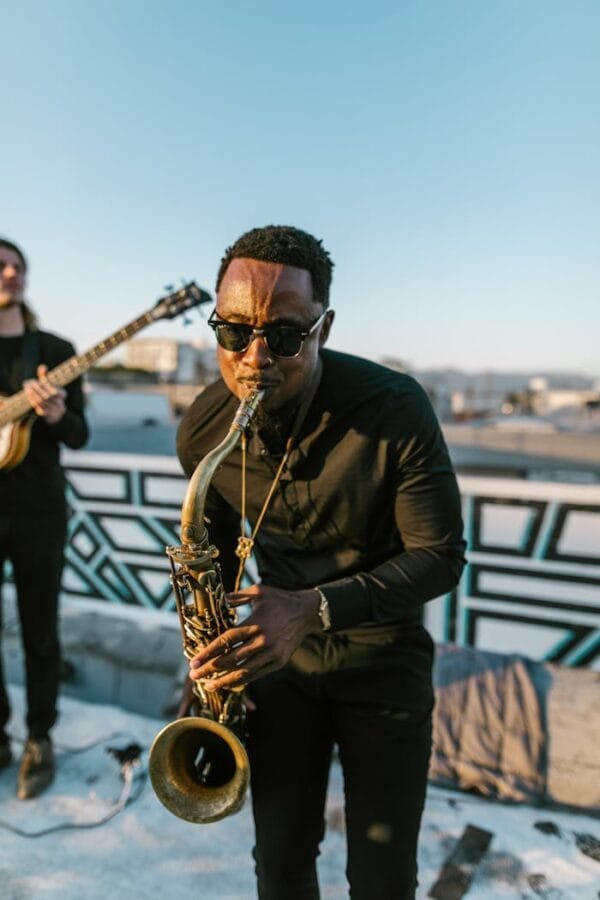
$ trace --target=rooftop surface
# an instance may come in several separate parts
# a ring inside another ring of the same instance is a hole
[[[108,897],[131,900],[183,900],[193,896],[205,900],[244,900],[255,896],[251,851],[253,836],[251,815],[248,802],[240,813],[213,825],[191,825],[171,815],[161,806],[144,774],[148,746],[164,722],[129,713],[117,707],[88,703],[62,696],[60,719],[54,733],[58,765],[56,781],[43,796],[33,801],[18,801],[13,794],[18,763],[0,773],[0,896],[5,900],[104,900]],[[538,900],[597,900],[600,890],[600,822],[594,817],[570,812],[494,803],[474,796],[430,787],[424,817],[419,858],[421,884],[416,898],[425,900],[439,876],[441,869],[469,825],[492,834],[489,846],[472,870],[472,880],[464,896],[470,900]],[[348,897],[344,874],[345,856],[341,774],[338,764],[333,763],[327,815],[327,833],[319,863],[323,900],[341,900]],[[11,685],[13,752],[18,756],[22,741],[23,689]],[[143,747],[139,768],[123,770],[110,748],[123,749],[134,743]]]

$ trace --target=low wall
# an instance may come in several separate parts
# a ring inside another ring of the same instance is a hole
[[[434,746],[429,779],[438,785],[470,791],[495,799],[534,805],[557,804],[600,811],[600,759],[597,749],[600,743],[600,672],[535,661],[515,654],[505,655],[464,647],[438,644],[434,672],[436,703],[434,719]]]
[[[436,783],[464,790],[473,790],[492,798],[537,804],[548,802],[589,809],[600,809],[600,762],[597,751],[600,741],[600,673],[451,645],[438,644],[434,677],[437,699],[434,723],[436,744],[430,778]],[[178,619],[174,613],[119,606],[92,600],[74,600],[64,596],[60,621],[64,668],[63,693],[90,702],[106,703],[152,717],[172,718],[185,670]],[[13,596],[6,596],[3,652],[7,679],[20,685],[23,681],[22,654]]]
[[[512,430],[489,427],[476,427],[467,425],[445,423],[443,427],[444,435],[448,443],[474,447],[490,448],[520,453],[547,458],[554,457],[558,459],[587,461],[597,468],[600,461],[600,432],[539,432],[516,429]]]
[[[171,703],[176,676],[184,664],[179,624],[175,613],[113,605],[93,600],[76,600],[63,596],[61,602],[60,627],[63,667],[61,692],[85,701],[115,705],[127,710],[152,717],[161,717]],[[23,684],[23,656],[15,600],[12,592],[8,590],[4,605],[4,632],[2,646],[5,675],[9,682]]]

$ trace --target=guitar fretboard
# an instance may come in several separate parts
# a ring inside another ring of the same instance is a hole
[[[74,355],[50,371],[47,376],[48,381],[55,387],[62,387],[70,383],[87,370],[99,359],[122,343],[128,340],[143,328],[161,316],[155,308],[145,313],[94,346],[83,354]],[[1,403],[0,408],[0,428],[23,417],[32,409],[24,389]]]

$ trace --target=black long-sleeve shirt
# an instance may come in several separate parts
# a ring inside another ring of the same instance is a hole
[[[324,349],[322,377],[276,491],[257,536],[254,551],[260,577],[265,584],[292,590],[319,586],[329,601],[334,632],[349,628],[354,634],[419,623],[421,604],[450,590],[458,582],[465,559],[459,492],[441,431],[426,394],[414,379],[363,359]],[[205,454],[223,440],[239,403],[220,379],[198,396],[183,419],[178,432],[178,454],[188,477]],[[212,480],[206,507],[211,541],[220,549],[225,586],[230,589],[237,564],[234,551],[240,528],[241,492],[241,453],[239,445],[223,462]],[[253,525],[264,502],[280,460],[257,431],[249,442],[247,466],[247,518]]]
[[[0,469],[0,514],[19,512],[30,514],[58,511],[64,509],[64,476],[60,463],[60,445],[63,444],[75,450],[84,445],[88,436],[88,428],[85,417],[82,381],[78,378],[66,387],[66,413],[58,423],[50,425],[40,417],[35,418],[31,430],[29,450],[23,461],[11,470]],[[0,341],[0,394],[11,395],[21,390],[24,376],[23,364],[24,338],[1,336]],[[49,332],[38,331],[39,363],[46,364],[49,371],[76,353],[71,343],[60,337]]]

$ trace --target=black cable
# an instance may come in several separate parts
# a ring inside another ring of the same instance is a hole
[[[74,747],[52,740],[53,746],[57,749],[61,750],[63,753],[74,754],[85,752],[109,740],[112,740],[118,737],[126,737],[135,740],[129,732],[121,730],[113,732],[100,738],[94,739],[91,743],[81,746]],[[27,738],[15,736],[8,734],[9,740],[23,746],[26,742]]]
[[[29,838],[41,837],[51,833],[63,830],[88,829],[102,826],[112,819],[128,805],[136,801],[144,789],[147,779],[147,771],[142,769],[141,756],[143,748],[135,742],[123,748],[107,747],[106,749],[120,764],[120,772],[123,784],[120,796],[112,808],[103,816],[99,819],[83,823],[65,822],[33,832],[26,831],[0,818],[0,827],[10,831],[19,836]],[[69,749],[65,751],[74,754],[94,747],[108,739],[124,733],[115,731],[110,737],[98,740],[87,746]],[[132,793],[136,770],[139,770],[139,786],[136,793]]]

